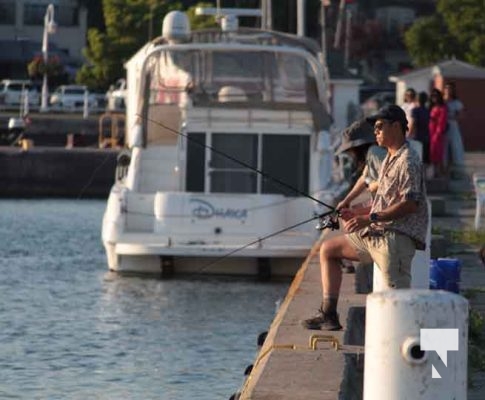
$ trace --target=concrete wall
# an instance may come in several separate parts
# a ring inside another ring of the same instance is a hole
[[[19,148],[5,147],[0,149],[0,197],[56,197],[79,198],[107,198],[111,187],[114,183],[117,151],[113,150],[87,149],[35,148],[24,151]]]

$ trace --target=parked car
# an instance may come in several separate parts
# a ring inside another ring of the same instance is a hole
[[[86,93],[88,97],[88,104],[89,108],[94,108],[98,105],[94,94],[89,93],[87,87],[83,85],[62,85],[55,90],[50,97],[49,103],[52,109],[66,111],[74,111],[83,110]]]
[[[13,106],[18,106],[23,103],[23,94],[25,91],[28,95],[29,106],[38,106],[40,102],[40,96],[38,91],[30,80],[13,80],[7,79],[0,82],[0,106],[2,105],[6,107]]]
[[[370,97],[361,104],[361,109],[364,117],[374,114],[382,107],[389,104],[395,104],[396,100],[396,93],[393,91],[382,91],[376,93]]]
[[[124,111],[126,106],[126,79],[118,79],[115,84],[110,87],[106,94],[107,103],[107,107],[108,111]]]

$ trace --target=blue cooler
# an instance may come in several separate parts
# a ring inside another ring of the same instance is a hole
[[[459,293],[459,287],[461,267],[461,263],[459,259],[445,258],[438,258],[437,260],[431,259],[430,262],[430,289],[444,290],[456,293]]]

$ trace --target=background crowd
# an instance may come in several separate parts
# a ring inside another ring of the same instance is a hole
[[[459,120],[464,108],[463,103],[458,99],[454,83],[450,82],[445,85],[443,92],[435,88],[430,91],[429,95],[425,92],[416,93],[412,88],[406,89],[403,107],[407,117],[409,129],[407,134],[409,138],[419,141],[422,145],[423,153],[423,161],[427,166],[427,172],[428,178],[448,178],[451,171],[459,173],[464,167],[464,150],[462,138],[459,126]]]

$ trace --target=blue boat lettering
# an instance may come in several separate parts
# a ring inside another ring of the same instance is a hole
[[[217,207],[207,201],[199,199],[191,199],[190,202],[193,206],[192,211],[192,216],[201,219],[207,219],[215,217],[219,218],[228,219],[245,220],[248,216],[248,210],[245,208],[237,209],[239,208],[229,208]]]

